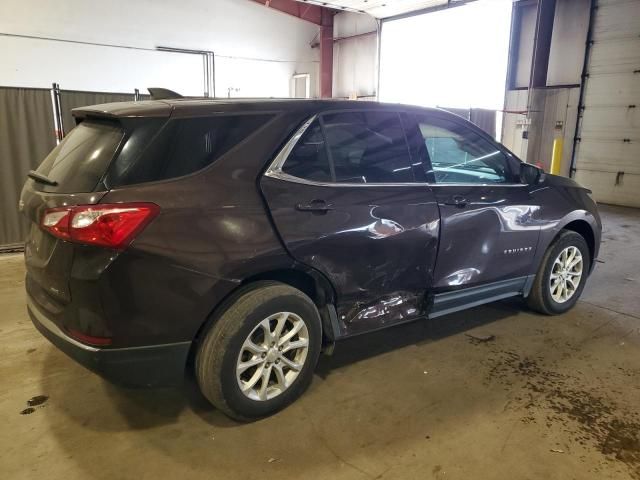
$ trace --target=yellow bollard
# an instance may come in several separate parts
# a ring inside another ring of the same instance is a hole
[[[552,157],[551,164],[550,173],[554,175],[559,175],[560,173],[562,161],[563,139],[561,138],[555,138],[553,144]]]

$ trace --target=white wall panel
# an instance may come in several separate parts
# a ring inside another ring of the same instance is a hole
[[[547,75],[546,86],[564,86],[580,84],[584,57],[584,52],[589,20],[590,0],[557,0],[556,4]],[[537,15],[537,4],[519,5],[521,17],[519,27],[518,49],[515,53],[515,69],[513,73],[512,88],[528,88],[530,81],[531,65]]]
[[[526,160],[527,146],[527,141],[523,137],[523,130],[526,130],[525,120],[527,116],[515,112],[527,111],[527,90],[510,90],[506,92],[505,101],[505,112],[503,118],[501,142],[509,149],[521,159]]]
[[[521,7],[520,34],[518,42],[518,50],[516,54],[516,68],[514,73],[515,77],[513,86],[517,88],[527,88],[530,82],[531,66],[535,33],[537,6],[534,4]]]
[[[587,186],[592,190],[594,198],[599,202],[609,204],[636,207],[640,207],[640,202],[638,198],[638,192],[640,192],[640,175],[625,174],[617,185],[615,181],[619,178],[617,174],[612,172],[606,172],[581,169],[577,171],[575,177],[576,181],[583,185]]]
[[[586,137],[582,139],[580,146],[580,161],[578,171],[585,170],[615,173],[622,171],[634,175],[640,175],[640,143],[626,143],[614,140],[600,138]]]
[[[582,72],[585,46],[589,20],[590,0],[557,0],[549,57],[547,80],[547,86],[574,85],[581,83],[580,76]]]
[[[333,97],[375,97],[377,88],[377,37],[372,35],[337,42],[334,46],[334,80]]]
[[[217,56],[217,94],[236,84],[241,85],[239,95],[289,96],[292,73],[310,73],[312,77],[312,96],[318,96],[317,82],[319,51],[309,46],[319,32],[317,26],[247,0],[183,0],[179,2],[150,0],[94,2],[79,0],[66,0],[62,2],[47,2],[36,0],[3,0],[0,12],[0,34],[46,37],[73,41],[136,47],[131,49],[0,36],[0,85],[35,87],[50,87],[52,82],[59,82],[61,87],[84,90],[127,91],[152,85],[169,87],[191,95],[203,95],[202,59],[198,56],[150,51],[160,46],[214,51]]]
[[[144,94],[147,87],[162,87],[175,90],[186,95],[201,96],[204,91],[202,56],[145,50],[127,49],[82,44],[64,43],[29,38],[9,37],[0,37],[0,50],[3,58],[0,67],[0,84],[4,86],[43,88],[50,88],[53,82],[59,83],[63,89],[116,92],[132,92],[138,87]]]
[[[334,37],[343,39],[334,43],[333,90],[333,97],[375,97],[377,93],[377,79],[378,75],[377,64],[377,20],[369,15],[348,12],[344,12],[334,16]]]
[[[589,55],[588,76],[586,80],[583,103],[584,109],[579,129],[580,140],[576,152],[576,179],[593,190],[596,199],[601,202],[640,207],[640,117],[637,110],[640,106],[640,64],[640,0],[601,0],[595,13],[593,35],[594,43]]]

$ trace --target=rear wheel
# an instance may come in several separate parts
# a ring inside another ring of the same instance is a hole
[[[259,282],[248,287],[237,295],[211,327],[200,344],[196,357],[196,377],[202,392],[211,403],[230,417],[240,420],[250,420],[272,414],[285,407],[299,397],[310,384],[321,347],[321,326],[319,313],[311,299],[299,290],[277,282]]]
[[[539,312],[550,315],[561,314],[572,308],[576,303],[584,288],[590,268],[590,255],[588,247],[583,237],[576,232],[564,230],[560,234],[547,251],[537,274],[530,294],[527,300],[529,307]]]

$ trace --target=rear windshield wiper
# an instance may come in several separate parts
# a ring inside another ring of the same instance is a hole
[[[32,170],[28,172],[28,177],[38,182],[48,185],[53,186],[57,186],[58,182],[50,179],[47,177],[38,173]]]

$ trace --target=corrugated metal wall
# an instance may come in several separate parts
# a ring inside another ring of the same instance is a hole
[[[438,107],[462,117],[470,121],[494,138],[496,138],[496,126],[497,114],[495,110],[481,109],[473,108],[469,109],[451,108],[439,106]]]
[[[37,89],[0,87],[0,172],[0,249],[12,249],[21,245],[27,232],[27,222],[18,212],[17,207],[21,190],[29,170],[36,169],[44,158],[56,146],[54,117],[50,90]],[[134,100],[133,94],[73,91],[62,90],[60,94],[60,101],[65,130],[67,134],[75,125],[71,112],[73,108],[89,105]],[[141,96],[141,100],[149,97]]]
[[[580,140],[576,146],[575,179],[593,190],[595,198],[600,202],[620,205],[640,207],[640,0],[600,0],[594,13],[592,44],[589,55],[583,103],[583,111],[578,134]]]
[[[502,142],[523,160],[550,169],[554,139],[563,139],[563,150],[560,174],[569,177],[580,91],[581,74],[590,15],[590,0],[556,0],[547,73],[545,84],[528,89],[531,83],[531,67],[534,48],[537,6],[536,2],[521,1],[514,4],[514,21],[512,34],[510,76],[505,97],[505,112],[502,133]]]
[[[558,138],[563,140],[563,158],[560,174],[564,176],[569,176],[570,160],[573,149],[573,142],[579,95],[579,87],[572,88],[549,88],[532,90],[532,111],[530,115],[530,123],[527,123],[527,116],[516,112],[525,112],[527,108],[527,90],[514,90],[508,91],[505,97],[505,108],[509,113],[505,114],[504,119],[502,143],[522,159],[542,167],[548,172],[550,168],[554,139]],[[523,138],[523,132],[528,132],[528,139]]]

